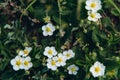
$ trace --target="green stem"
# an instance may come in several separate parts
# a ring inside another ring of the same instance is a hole
[[[20,17],[20,22],[22,18],[22,17],[27,10],[38,0],[33,0],[25,9],[22,13]]]
[[[76,14],[77,20],[80,20],[80,15],[81,5],[83,2],[83,0],[77,0],[77,13]]]
[[[24,4],[22,0],[20,0],[21,3],[24,7]]]
[[[26,11],[38,0],[33,0],[27,7],[25,10]]]
[[[59,12],[59,21],[60,29],[62,24],[61,19],[61,12],[62,10],[60,4],[60,0],[58,0],[58,4]]]
[[[113,1],[114,0],[108,0],[115,8],[120,14],[120,9],[118,7]]]

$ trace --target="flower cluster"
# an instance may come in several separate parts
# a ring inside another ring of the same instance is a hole
[[[31,63],[31,59],[28,55],[32,49],[31,47],[25,47],[25,49],[24,50],[20,50],[18,54],[15,58],[10,61],[11,65],[12,65],[14,70],[16,71],[21,69],[28,70],[33,66],[32,61]]]
[[[63,53],[58,53],[57,55],[57,52],[55,48],[56,47],[51,47],[47,46],[45,49],[44,53],[43,54],[48,57],[47,62],[47,67],[52,70],[55,71],[53,70],[57,70],[57,68],[62,66],[62,67],[66,65],[66,61],[74,57],[75,55],[75,53],[71,50],[64,51]],[[75,66],[74,71],[72,67],[68,67],[69,73],[70,74],[75,74],[73,75],[77,74],[78,67],[76,68]]]
[[[93,66],[90,67],[90,71],[94,77],[96,77],[103,76],[105,72],[105,66],[101,63],[97,61],[96,61]]]
[[[99,21],[97,20],[101,18],[101,16],[97,11],[101,9],[102,5],[101,7],[101,1],[99,0],[87,0],[86,2],[86,6],[85,7],[88,11],[88,20],[96,22],[97,21]]]

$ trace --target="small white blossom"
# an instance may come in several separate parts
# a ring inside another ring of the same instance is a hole
[[[97,21],[99,21],[97,20],[101,18],[101,15],[99,13],[95,12],[88,11],[88,20],[96,22]]]
[[[13,65],[13,69],[16,71],[20,69],[23,69],[23,65],[22,64],[23,58],[19,56],[16,56],[15,58],[10,61],[11,65]]]
[[[90,67],[90,71],[94,77],[96,77],[103,76],[105,72],[105,66],[101,63],[97,61],[96,61],[93,66]]]
[[[25,49],[24,50],[20,50],[18,54],[24,56],[24,57],[28,55],[32,49],[31,47],[25,47]]]
[[[69,74],[71,74],[75,75],[79,72],[77,72],[79,69],[79,67],[73,64],[73,65],[68,66],[68,68],[67,69]]]
[[[99,0],[87,0],[86,3],[85,9],[86,8],[88,10],[93,10],[91,11],[96,12],[101,9],[102,5],[101,7],[101,1]]]
[[[27,70],[31,68],[33,65],[31,61],[31,59],[28,55],[27,57],[23,59],[23,69]]]
[[[55,26],[52,25],[54,24],[48,23],[47,25],[43,25],[42,27],[43,33],[44,36],[48,36],[49,34],[49,36],[53,35],[53,33],[55,30]]]
[[[48,45],[45,49],[44,53],[43,54],[49,58],[51,58],[56,55],[57,55],[57,51],[56,51],[55,47],[48,47]]]
[[[57,65],[56,57],[51,58],[53,59],[48,58],[50,59],[47,59],[47,67],[52,70],[55,71],[57,69],[58,63]]]
[[[75,53],[71,50],[67,50],[69,51],[64,51],[63,54],[66,58],[67,60],[74,57],[75,55]]]
[[[63,54],[59,53],[57,57],[56,58],[56,59],[58,66],[65,66],[66,64],[66,58]]]

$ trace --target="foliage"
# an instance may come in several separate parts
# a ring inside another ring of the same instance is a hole
[[[102,5],[102,9],[98,12],[101,14],[102,18],[97,22],[93,22],[88,20],[87,17],[87,11],[85,8],[85,1],[87,0],[0,0],[0,80],[26,80],[24,79],[31,80],[119,80],[120,78],[120,22],[120,11],[119,6],[120,8],[120,0],[101,0]],[[67,61],[65,66],[64,67],[60,67],[55,71],[53,71],[47,68],[46,64],[46,60],[47,58],[43,54],[44,51],[47,46],[53,46],[56,48],[57,52],[61,53],[66,50],[72,49],[75,54],[75,57]],[[10,62],[16,55],[18,55],[19,50],[23,50],[26,46],[32,47],[32,50],[29,55],[33,64],[33,67],[28,70],[24,70],[14,71]],[[100,61],[102,63],[106,66],[105,75],[101,77],[95,78],[92,75],[89,70],[90,68],[96,61]],[[49,19],[50,17],[50,22],[54,25],[56,29],[52,36],[44,36],[42,33],[42,26],[47,24],[49,21],[48,17]],[[79,69],[77,75],[72,75],[68,74],[67,67],[73,64],[78,65]],[[10,25],[10,28],[5,28],[6,23]]]

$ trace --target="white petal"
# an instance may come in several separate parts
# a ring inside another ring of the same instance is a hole
[[[53,26],[52,28],[52,32],[54,32],[55,31],[55,27]]]
[[[19,51],[19,53],[17,54],[22,55],[25,53],[22,51],[23,50]]]
[[[20,59],[21,57],[20,56],[16,56],[15,59],[16,60]]]
[[[57,69],[58,68],[54,66],[54,67],[51,68],[53,71]]]
[[[42,27],[43,32],[44,30],[45,32],[46,27],[44,24]]]
[[[72,74],[72,72],[70,71],[67,73]]]
[[[50,23],[49,22],[46,26],[50,27],[54,26]]]
[[[94,66],[91,66],[90,69],[91,74],[94,70]]]
[[[48,34],[45,30],[43,33],[44,36],[48,36]]]
[[[32,47],[25,47],[25,51],[26,49],[29,53],[32,49]]]
[[[29,70],[29,69],[26,65],[24,68],[25,70]]]
[[[28,66],[30,68],[34,65],[30,62]]]
[[[53,32],[49,32],[48,34],[49,36],[53,35]]]
[[[75,75],[77,74],[77,71],[72,73]]]
[[[28,55],[25,59],[25,60],[30,61],[31,61],[31,59]]]
[[[15,65],[16,63],[15,59],[13,59],[10,61],[11,65]]]
[[[19,70],[19,67],[17,66],[13,66],[13,68],[15,71]]]

